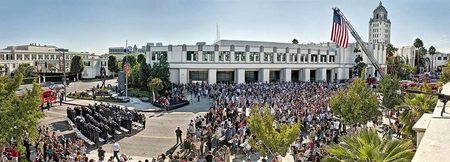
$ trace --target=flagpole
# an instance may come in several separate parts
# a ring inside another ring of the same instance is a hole
[[[126,97],[127,99],[128,97],[127,93],[128,91],[128,68],[126,72],[125,71],[126,81],[126,85],[125,83],[126,87],[125,91]],[[126,58],[125,62],[126,64],[128,60],[127,59],[127,41],[126,39],[125,54],[125,60]]]

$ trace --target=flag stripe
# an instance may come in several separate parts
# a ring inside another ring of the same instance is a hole
[[[340,15],[335,11],[334,10],[334,15],[333,20],[331,37],[331,41],[335,42],[338,46],[345,48],[349,47],[348,46],[348,39],[349,41],[348,30],[346,24],[342,16]]]

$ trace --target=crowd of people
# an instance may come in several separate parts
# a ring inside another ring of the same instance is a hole
[[[80,132],[97,146],[99,145],[100,139],[104,142],[107,142],[115,139],[116,132],[119,132],[124,130],[128,131],[124,133],[131,133],[132,129],[132,122],[140,123],[145,128],[145,116],[137,111],[131,110],[114,105],[104,104],[94,104],[96,105],[82,106],[77,106],[73,108],[67,107],[67,115],[70,120],[76,125],[76,127]],[[121,129],[121,127],[124,128],[126,129]]]
[[[231,154],[238,154],[251,155],[253,151],[247,140],[254,137],[248,127],[248,123],[246,119],[250,114],[250,109],[258,109],[258,112],[269,111],[276,119],[273,123],[276,129],[280,123],[290,124],[297,123],[301,123],[301,130],[297,139],[292,146],[292,154],[296,161],[318,161],[326,155],[324,146],[331,143],[339,143],[338,138],[342,133],[342,125],[338,119],[334,118],[329,107],[329,102],[334,92],[345,87],[332,83],[312,83],[302,82],[298,83],[290,82],[279,82],[275,83],[226,84],[190,84],[179,86],[177,93],[185,89],[199,100],[201,96],[207,96],[212,100],[212,104],[207,114],[202,116],[198,116],[189,123],[184,140],[180,146],[183,149],[179,152],[172,154],[184,158],[191,158],[195,159],[201,156],[213,155],[216,160],[228,161]],[[183,131],[176,129],[177,143]]]
[[[334,118],[329,107],[329,102],[332,96],[336,91],[345,87],[332,83],[286,82],[271,83],[225,84],[195,84],[175,85],[169,98],[175,97],[186,99],[186,94],[193,96],[199,101],[201,96],[210,97],[211,105],[208,112],[204,115],[198,116],[191,120],[185,131],[178,128],[175,132],[180,150],[167,155],[163,154],[150,161],[196,161],[201,158],[207,161],[231,161],[230,155],[245,155],[250,158],[255,153],[248,140],[255,137],[248,127],[247,117],[251,115],[251,110],[256,108],[258,112],[270,111],[274,116],[273,126],[277,129],[281,123],[290,125],[296,123],[301,123],[301,130],[298,137],[291,147],[290,153],[296,161],[304,162],[309,161],[319,161],[327,154],[324,148],[325,145],[339,142],[339,136],[345,133],[342,125],[338,119]],[[81,133],[91,141],[98,145],[100,139],[107,141],[114,141],[116,131],[121,131],[120,126],[130,131],[133,122],[141,123],[145,127],[145,116],[135,111],[124,109],[114,105],[95,104],[81,107],[67,108],[67,115]],[[33,144],[24,137],[23,142],[27,149],[26,156],[30,161],[59,161],[63,159],[70,161],[90,161],[86,156],[87,146],[86,142],[80,139],[72,140],[61,136],[57,136],[46,127],[39,127],[39,140],[35,142],[36,158],[30,159],[30,149]],[[110,157],[108,161],[121,160],[116,153],[120,148],[113,142],[114,157]],[[103,161],[105,151],[99,148],[99,160]],[[277,152],[273,156],[277,157]]]

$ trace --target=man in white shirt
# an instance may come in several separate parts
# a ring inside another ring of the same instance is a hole
[[[114,158],[115,157],[117,161],[121,161],[120,160],[118,155],[120,151],[120,146],[117,142],[113,141],[112,150],[114,154]]]

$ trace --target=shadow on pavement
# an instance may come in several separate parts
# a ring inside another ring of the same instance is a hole
[[[175,145],[170,148],[170,149],[165,152],[165,155],[173,154],[176,149],[179,145],[182,145],[180,144],[175,144]]]
[[[60,121],[52,123],[51,123],[49,127],[54,131],[58,131],[62,132],[70,130],[72,130],[72,129],[69,124],[65,119],[64,121]]]

